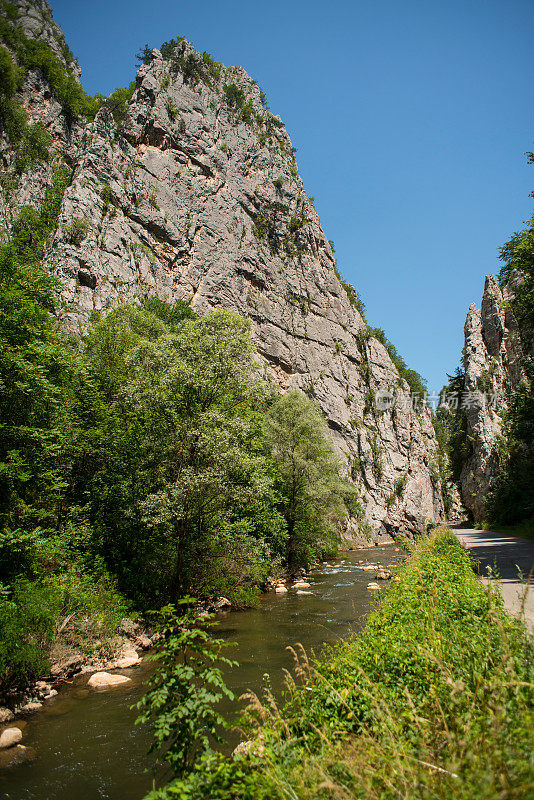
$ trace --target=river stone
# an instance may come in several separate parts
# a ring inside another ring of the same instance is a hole
[[[120,626],[119,631],[130,638],[134,638],[138,635],[140,627],[138,623],[129,618],[122,618]]]
[[[286,593],[288,590],[286,586],[282,585],[279,585],[275,587],[275,592],[278,593]]]
[[[124,685],[131,682],[131,678],[117,674],[111,674],[107,672],[99,672],[93,674],[89,679],[87,683],[88,687],[94,690],[107,690],[122,685]]]
[[[20,742],[22,738],[22,731],[16,727],[5,729],[0,735],[0,749],[6,749],[12,747]]]
[[[108,666],[112,669],[126,669],[134,666],[138,666],[140,659],[139,655],[132,645],[126,645],[121,649],[120,653]]]
[[[392,574],[390,570],[388,569],[380,569],[376,571],[375,575],[375,579],[382,580],[389,580],[392,578]]]
[[[259,742],[252,740],[248,740],[238,744],[232,753],[232,756],[245,756],[252,755],[260,757],[264,756],[265,749],[264,745]]]
[[[40,710],[43,706],[42,702],[33,701],[27,703],[23,705],[18,708],[18,712],[22,714],[31,714],[36,712]]]
[[[381,591],[381,587],[376,583],[374,582],[372,582],[368,584],[366,588],[371,591]]]
[[[62,677],[63,678],[68,678],[80,671],[83,665],[83,659],[79,656],[74,655],[54,663],[50,669],[50,676],[54,678]]]
[[[1,706],[0,711],[0,724],[4,724],[9,722],[14,719],[14,713],[9,709]]]
[[[311,592],[299,589],[296,593],[298,595],[312,595],[313,593]]]
[[[229,611],[231,608],[231,602],[227,598],[223,597],[219,597],[216,601],[213,602],[211,606],[211,610],[215,612],[222,611]]]
[[[6,750],[0,751],[0,768],[7,768],[14,766],[35,756],[37,752],[33,749],[20,744],[18,744]]]
[[[302,589],[309,588],[311,584],[305,581],[298,581],[293,584],[293,588],[298,589]]]

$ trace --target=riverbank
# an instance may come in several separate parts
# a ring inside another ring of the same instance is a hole
[[[419,544],[359,638],[332,646],[313,666],[301,652],[293,678],[288,680],[284,705],[252,696],[244,728],[250,742],[232,760],[213,755],[201,763],[186,781],[172,785],[157,797],[226,799],[237,795],[243,800],[334,798],[361,798],[367,800],[450,798],[488,800],[531,797],[534,780],[533,750],[534,746],[534,645],[521,622],[508,616],[497,593],[484,587],[474,573],[472,560],[451,532],[440,530]]]
[[[142,800],[151,788],[153,758],[147,754],[153,736],[150,726],[134,724],[138,711],[130,709],[143,695],[154,663],[143,658],[139,666],[118,672],[131,678],[131,682],[105,693],[91,691],[87,688],[88,674],[76,675],[63,684],[57,696],[45,703],[41,711],[28,717],[21,742],[33,756],[0,772],[0,797],[10,800],[69,800],[74,795],[80,800]],[[343,553],[337,561],[318,565],[305,580],[312,585],[301,593],[292,581],[285,593],[270,592],[260,595],[257,607],[220,614],[217,635],[234,644],[228,651],[239,663],[239,667],[225,671],[225,681],[235,694],[236,700],[225,705],[221,711],[232,720],[243,705],[237,699],[249,689],[260,693],[264,674],[270,673],[274,693],[278,698],[282,690],[285,669],[291,670],[293,662],[288,646],[301,642],[309,653],[357,634],[362,628],[380,593],[367,588],[378,570],[395,570],[406,554],[393,544]],[[231,752],[243,738],[236,732],[230,736],[225,752]],[[384,588],[388,581],[379,581]]]

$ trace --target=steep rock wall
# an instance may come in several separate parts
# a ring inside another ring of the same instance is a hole
[[[518,383],[521,378],[522,349],[517,322],[510,308],[510,302],[513,297],[515,281],[513,275],[502,291],[493,275],[487,275],[480,309],[473,303],[469,308],[464,329],[465,337],[464,361],[466,402],[464,403],[468,436],[471,443],[471,454],[463,466],[460,478],[460,485],[463,502],[473,515],[476,522],[485,519],[485,500],[499,471],[499,438],[501,431],[502,414],[506,407],[506,396]]]
[[[137,301],[155,293],[164,299],[184,299],[202,314],[215,306],[234,310],[252,320],[253,334],[267,372],[283,390],[296,386],[315,398],[325,413],[335,445],[360,491],[361,511],[352,522],[353,532],[377,537],[402,531],[414,532],[441,518],[443,511],[437,467],[437,447],[429,411],[414,411],[408,402],[409,388],[398,373],[383,345],[368,334],[367,326],[336,275],[333,253],[298,173],[291,142],[281,120],[267,109],[259,87],[241,68],[218,65],[180,39],[171,60],[155,50],[140,69],[124,121],[117,125],[108,106],[101,107],[93,123],[68,125],[39,74],[28,72],[20,97],[34,120],[41,118],[53,136],[58,150],[72,167],[72,181],[63,199],[59,222],[48,256],[49,267],[61,278],[66,309],[63,324],[72,330],[83,330],[93,312],[104,312],[122,301]],[[51,176],[51,166],[34,169],[21,181],[10,211],[22,202],[37,202]],[[377,392],[395,392],[399,403],[384,411],[374,402]],[[44,1],[33,5],[45,26],[53,24]],[[73,220],[83,223],[74,231]]]

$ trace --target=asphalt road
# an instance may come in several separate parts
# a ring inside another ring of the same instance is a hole
[[[481,578],[485,581],[497,582],[501,589],[505,606],[513,615],[523,615],[529,630],[534,630],[534,541],[490,531],[462,528],[451,526],[462,545],[469,550],[478,564]],[[492,578],[488,578],[488,567],[491,571]]]

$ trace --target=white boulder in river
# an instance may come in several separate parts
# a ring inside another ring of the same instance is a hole
[[[5,729],[0,735],[0,749],[4,749],[12,747],[20,742],[22,738],[22,731],[18,728],[14,727]]]
[[[121,675],[104,672],[97,672],[90,677],[87,683],[89,688],[97,690],[106,690],[131,682],[131,678]]]

